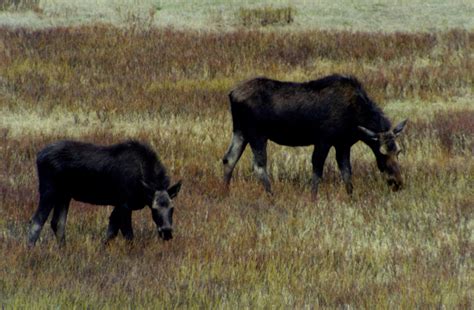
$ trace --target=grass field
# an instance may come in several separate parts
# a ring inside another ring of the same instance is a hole
[[[187,29],[146,27],[119,27],[104,23],[75,26],[23,28],[4,26],[0,31],[0,306],[8,308],[276,308],[473,308],[474,290],[473,256],[474,248],[474,175],[473,34],[471,26],[459,22],[459,16],[446,9],[447,27],[433,26],[432,31],[418,32],[414,28],[383,32],[378,28],[305,28],[298,19],[300,1],[294,5],[297,10],[294,24],[267,29],[239,27],[225,31],[200,31],[198,25]],[[406,185],[402,191],[393,194],[378,171],[371,150],[360,142],[352,148],[354,198],[347,197],[331,150],[317,205],[310,200],[311,148],[292,148],[269,144],[269,168],[276,195],[268,198],[251,171],[251,152],[247,149],[235,172],[229,195],[224,194],[221,160],[231,138],[231,122],[227,97],[228,90],[238,81],[257,75],[301,81],[317,78],[334,72],[356,75],[394,123],[410,118],[400,144],[405,148],[400,160]],[[134,212],[135,241],[130,244],[119,238],[107,248],[100,247],[112,207],[95,207],[73,201],[68,218],[66,248],[59,250],[47,223],[35,249],[26,248],[27,224],[38,203],[35,155],[45,144],[63,137],[108,144],[132,138],[148,141],[160,155],[174,181],[183,178],[183,189],[176,201],[174,240],[166,243],[159,240],[149,210]],[[457,1],[453,7],[473,7],[469,2]],[[281,29],[291,28],[291,35]]]
[[[0,25],[9,25],[26,27],[45,28],[53,26],[73,26],[95,23],[104,23],[122,27],[139,24],[170,27],[181,29],[229,31],[242,27],[242,21],[239,13],[241,9],[276,8],[291,7],[294,11],[294,22],[284,27],[279,24],[265,28],[281,31],[298,31],[312,29],[367,31],[374,32],[396,32],[443,31],[454,28],[462,28],[472,30],[474,26],[474,2],[466,0],[453,0],[449,1],[437,0],[400,0],[392,1],[370,0],[340,0],[336,1],[326,0],[259,0],[255,1],[231,0],[85,0],[78,1],[61,0],[0,0]]]

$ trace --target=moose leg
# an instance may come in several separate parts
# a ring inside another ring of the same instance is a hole
[[[240,132],[234,132],[232,138],[231,143],[223,159],[224,171],[224,183],[227,188],[230,183],[232,177],[232,173],[245,148],[247,144],[243,136]]]
[[[122,209],[121,225],[120,230],[125,239],[131,241],[134,237],[132,225],[132,211],[128,209],[124,209],[123,211]]]
[[[70,199],[64,199],[61,203],[57,203],[54,207],[53,217],[51,221],[51,227],[56,237],[59,246],[65,246],[65,227],[69,206]]]
[[[254,154],[253,167],[258,177],[263,184],[266,192],[272,193],[270,180],[268,175],[266,165],[267,167],[267,152],[266,154],[267,140],[264,138],[258,138],[250,140],[250,145]]]
[[[353,191],[353,187],[351,179],[352,171],[351,172],[350,153],[350,147],[337,147],[336,150],[336,158],[341,175],[346,188],[347,193],[351,196]]]
[[[108,242],[116,237],[121,226],[121,216],[122,216],[121,212],[120,207],[115,207],[112,212],[109,218],[109,223],[106,235],[106,238],[104,243],[107,244]]]
[[[54,193],[49,192],[45,194],[40,194],[40,199],[39,206],[37,210],[33,216],[30,222],[30,228],[28,236],[28,244],[30,247],[34,246],[49,215],[51,211],[55,205],[56,198]]]
[[[328,154],[331,145],[323,144],[315,145],[314,150],[312,156],[313,174],[312,183],[312,197],[315,201],[317,198],[319,184],[321,181],[323,176],[323,172],[324,164]]]

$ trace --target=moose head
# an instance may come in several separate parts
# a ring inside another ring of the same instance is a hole
[[[376,156],[378,166],[380,171],[384,173],[387,177],[387,182],[389,186],[391,186],[394,191],[401,189],[403,182],[398,161],[398,154],[402,151],[397,141],[397,137],[401,134],[405,127],[408,120],[407,118],[392,129],[382,132],[377,133],[362,126],[358,126],[360,131],[373,142],[370,144]]]
[[[172,199],[176,197],[181,187],[181,181],[180,181],[166,190],[155,191],[154,196],[153,202],[151,207],[153,219],[157,227],[159,236],[164,240],[168,240],[172,239],[173,223],[173,215],[174,207],[172,203]]]

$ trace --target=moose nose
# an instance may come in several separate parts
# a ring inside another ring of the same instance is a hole
[[[159,236],[164,240],[166,241],[171,239],[173,238],[172,233],[173,229],[170,227],[163,227],[165,228],[161,228],[159,232]]]

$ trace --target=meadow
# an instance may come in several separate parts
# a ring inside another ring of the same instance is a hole
[[[2,308],[320,308],[473,308],[474,196],[474,176],[473,33],[471,29],[453,28],[419,31],[388,32],[335,29],[294,29],[289,32],[281,25],[268,28],[238,26],[225,32],[150,26],[141,22],[120,27],[106,23],[39,28],[3,26],[0,30],[0,301]],[[232,135],[227,93],[240,80],[260,75],[286,80],[305,81],[336,72],[355,75],[394,123],[410,118],[401,140],[403,151],[399,158],[405,183],[403,191],[392,193],[377,169],[369,148],[359,142],[352,149],[354,196],[347,197],[331,150],[317,204],[310,199],[311,148],[291,148],[269,143],[269,170],[276,195],[267,196],[251,170],[251,150],[246,150],[235,171],[229,194],[222,186],[222,159]],[[47,223],[35,249],[25,247],[28,222],[38,203],[35,155],[47,143],[64,138],[109,144],[131,138],[147,141],[159,154],[174,181],[183,179],[183,188],[175,203],[175,234],[171,243],[159,240],[148,209],[133,213],[135,240],[129,244],[119,237],[106,248],[101,247],[111,209],[72,202],[66,228],[67,246],[60,250]]]

